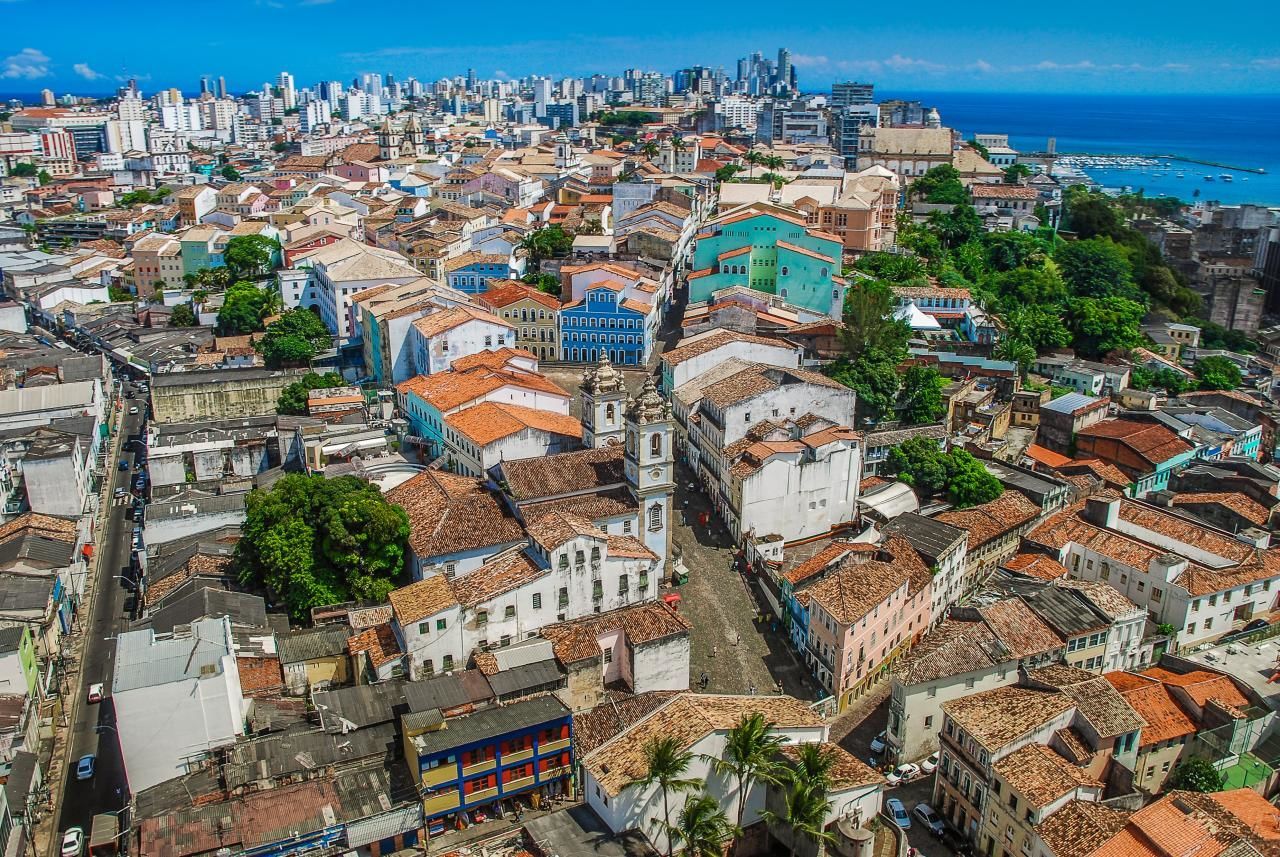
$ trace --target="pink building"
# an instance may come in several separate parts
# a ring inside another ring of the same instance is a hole
[[[884,669],[918,640],[931,624],[932,575],[908,541],[900,536],[891,536],[882,544],[879,553],[853,552],[833,571],[798,595],[808,597],[808,642],[818,680],[835,696],[840,710],[867,691]]]

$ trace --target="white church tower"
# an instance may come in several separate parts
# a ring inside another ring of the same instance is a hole
[[[627,402],[624,466],[626,477],[637,497],[639,505],[639,525],[644,543],[666,563],[670,555],[672,502],[674,491],[674,423],[670,406],[656,390],[653,379],[648,377],[638,397]]]
[[[589,448],[603,447],[610,442],[622,443],[624,439],[624,411],[626,403],[626,394],[621,373],[613,367],[603,351],[598,366],[588,366],[584,371],[580,387],[582,403],[583,445]]]

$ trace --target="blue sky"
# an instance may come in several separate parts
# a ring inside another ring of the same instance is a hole
[[[980,4],[919,0],[902,4],[821,3],[798,6],[743,0],[734,4],[514,2],[439,3],[428,0],[226,0],[186,3],[163,0],[130,0],[123,15],[124,0],[63,0],[51,20],[49,0],[0,0],[0,92],[109,92],[126,76],[137,76],[148,91],[173,85],[193,92],[201,75],[224,75],[233,91],[253,89],[285,68],[304,86],[322,78],[346,80],[361,72],[377,71],[429,80],[475,68],[481,77],[615,73],[631,66],[667,72],[697,62],[733,70],[736,58],[757,49],[772,56],[780,45],[791,49],[804,90],[820,90],[835,79],[873,80],[883,90],[1141,93],[1148,92],[1280,93],[1280,5],[1270,0],[1223,0],[1212,5],[1144,0],[1078,0],[1066,5],[1030,4]],[[862,19],[857,7],[898,12],[890,18]]]

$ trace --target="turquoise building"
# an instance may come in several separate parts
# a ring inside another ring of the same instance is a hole
[[[834,318],[841,317],[846,284],[840,273],[843,246],[839,239],[808,225],[803,217],[782,208],[753,206],[745,210],[732,211],[709,223],[698,235],[694,252],[693,271],[688,277],[690,303],[708,302],[714,293],[733,287],[745,287],[777,298],[792,306]]]

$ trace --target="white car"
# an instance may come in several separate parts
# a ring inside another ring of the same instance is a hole
[[[130,407],[128,413],[133,416],[139,412],[139,407],[135,406]]]
[[[84,832],[82,828],[78,827],[72,827],[65,832],[62,840],[60,853],[62,857],[79,857],[82,855],[84,846]]]
[[[886,746],[886,731],[882,731],[874,737],[870,743],[870,748],[872,752],[878,754],[883,752]]]
[[[936,769],[940,760],[940,752],[936,751],[920,763],[920,767],[923,773],[928,774],[932,774]]]
[[[92,683],[88,689],[87,698],[88,703],[93,704],[102,702],[104,694],[104,683]]]
[[[894,786],[910,781],[919,777],[921,772],[920,768],[917,764],[911,763],[905,763],[898,766],[890,773],[886,777],[889,785]]]

